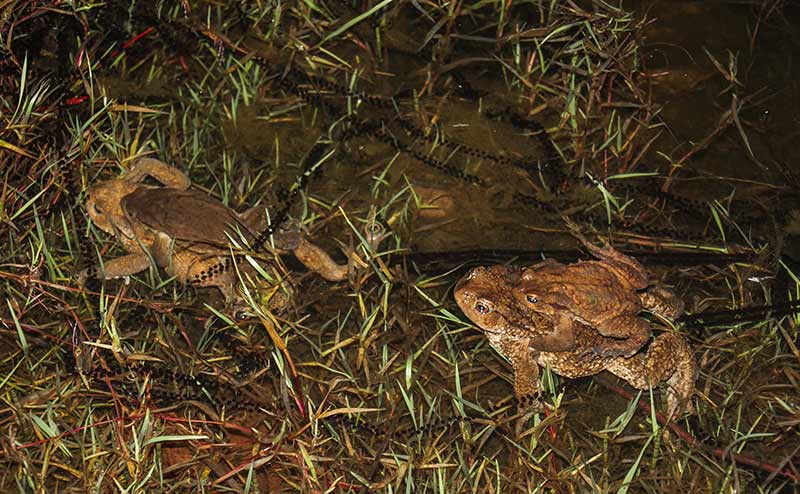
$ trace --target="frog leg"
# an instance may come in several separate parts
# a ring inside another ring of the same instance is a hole
[[[131,168],[125,179],[134,182],[142,182],[148,175],[167,187],[179,190],[188,190],[191,185],[191,182],[188,176],[177,168],[169,165],[159,160],[149,157],[145,157],[139,159]]]
[[[606,366],[606,370],[623,379],[637,389],[647,389],[665,381],[668,387],[666,399],[668,418],[675,418],[684,412],[694,413],[691,397],[694,391],[698,373],[698,369],[693,352],[686,339],[678,333],[670,332],[659,335],[650,345],[647,352],[638,354],[630,358],[615,358]]]
[[[224,296],[226,303],[231,303],[237,298],[236,287],[236,278],[232,260],[230,257],[214,255],[199,256],[197,252],[187,249],[174,249],[170,247],[169,256],[165,258],[166,262],[163,266],[168,275],[173,276],[178,282],[191,285],[196,288],[211,287],[217,287]],[[163,258],[163,252],[159,256]]]
[[[106,280],[129,276],[143,271],[151,266],[150,257],[142,252],[138,254],[129,254],[110,260],[102,264],[102,271],[99,273],[95,267],[85,269],[80,272],[79,277],[79,283],[83,286],[89,277]]]
[[[297,258],[310,270],[319,274],[320,276],[329,281],[340,281],[347,278],[349,270],[347,265],[339,265],[322,249],[304,238],[300,238],[297,246],[292,251]]]
[[[537,352],[531,350],[528,345],[520,345],[520,350],[513,353],[510,357],[514,373],[514,389],[520,411],[529,411],[538,410],[542,408],[541,397],[541,392],[539,382],[539,369],[536,359]]]
[[[551,269],[557,267],[565,267],[565,265],[557,260],[553,258],[546,258],[539,262],[523,269],[523,280],[535,279],[536,271],[543,269]]]
[[[575,322],[564,314],[562,311],[555,315],[556,320],[552,332],[542,334],[538,332],[542,329],[537,326],[537,332],[531,336],[529,342],[529,346],[536,350],[546,352],[557,352],[570,351],[574,349],[576,345],[575,330]]]
[[[262,204],[248,209],[241,214],[237,213],[243,225],[246,226],[252,236],[250,248],[256,250],[260,249],[262,246],[254,244],[259,240],[260,235],[269,227],[267,210]],[[268,240],[270,239],[265,239],[265,244]]]
[[[258,233],[263,229],[267,228],[267,212],[265,207],[261,205],[257,205],[248,209],[239,215],[243,223]]]
[[[300,243],[302,232],[301,225],[296,220],[287,221],[277,227],[272,234],[272,241],[275,247],[281,251],[289,251],[297,248]],[[267,211],[265,207],[261,205],[249,209],[241,214],[242,221],[253,231],[256,237],[260,236],[269,226]],[[252,245],[253,249],[260,247]],[[270,218],[274,221],[277,218]]]
[[[635,259],[613,248],[607,240],[600,238],[603,243],[603,247],[599,247],[585,238],[581,232],[579,227],[568,218],[563,217],[572,235],[594,256],[607,264],[607,268],[611,270],[619,277],[625,280],[638,290],[646,288],[649,283],[649,274],[642,264]]]
[[[638,293],[644,309],[656,315],[667,319],[673,321],[682,315],[684,310],[684,303],[675,293],[668,289],[661,286],[652,286],[643,292]]]
[[[638,290],[646,288],[649,284],[649,273],[639,261],[615,249],[605,240],[603,240],[604,247],[600,247],[583,239],[581,242],[594,256],[602,260],[606,269],[610,270],[619,278],[624,280]]]
[[[530,340],[526,339],[504,337],[493,334],[487,334],[491,345],[511,362],[514,376],[513,386],[519,409],[521,412],[541,409],[539,378],[539,369],[536,359],[539,353],[529,345]]]
[[[609,319],[595,325],[595,327],[601,335],[609,338],[613,338],[617,340],[610,343],[605,343],[601,346],[591,348],[595,354],[606,357],[619,357],[617,356],[629,357],[633,355],[650,340],[651,328],[647,321],[635,315],[623,315],[615,318]]]
[[[225,295],[226,290],[223,286],[232,285],[234,276],[232,258],[214,255],[198,258],[196,253],[186,251],[184,252],[174,252],[171,264],[167,269],[168,274],[175,276],[180,281],[184,281],[196,287],[218,286]],[[181,266],[182,270],[178,272],[176,268]]]
[[[514,324],[527,329],[529,333],[530,346],[538,351],[553,352],[569,351],[575,348],[575,320],[568,316],[568,311],[560,305],[549,304],[540,300],[537,291],[531,291],[527,285],[523,285],[518,289],[514,290],[513,295],[517,303],[526,309],[523,314],[515,319]],[[566,300],[562,306],[567,306],[570,302]],[[523,279],[528,270],[523,271]]]

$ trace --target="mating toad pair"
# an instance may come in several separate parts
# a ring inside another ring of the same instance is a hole
[[[682,313],[683,304],[673,293],[663,288],[650,285],[648,274],[640,263],[608,246],[601,248],[588,242],[573,227],[573,232],[588,250],[600,260],[565,265],[550,259],[527,268],[503,265],[474,268],[458,282],[455,289],[455,298],[462,311],[485,333],[491,345],[511,362],[514,373],[514,390],[523,408],[538,405],[539,385],[538,365],[550,367],[555,373],[571,378],[587,376],[606,370],[624,379],[637,389],[647,389],[663,381],[668,385],[666,404],[668,415],[674,417],[685,411],[692,412],[691,399],[697,374],[697,365],[687,340],[676,332],[664,332],[643,349],[650,339],[650,324],[638,315],[643,309],[672,321]]]
[[[241,214],[203,192],[190,189],[191,182],[183,172],[156,159],[144,158],[137,161],[126,175],[98,183],[88,190],[86,207],[92,222],[100,229],[115,236],[129,254],[104,262],[99,277],[105,280],[129,276],[148,269],[152,265],[162,268],[179,282],[199,287],[218,287],[228,302],[241,303],[241,292],[236,289],[239,276],[253,275],[253,269],[246,261],[233,265],[231,253],[253,255],[262,232],[270,226],[265,207],[255,207]],[[279,230],[273,237],[275,252],[290,251],[306,266],[328,280],[337,281],[347,278],[348,266],[339,266],[321,249],[307,240],[296,230]],[[286,297],[280,295],[280,288],[285,288],[276,275],[275,284],[269,292],[269,306],[274,308],[284,304]],[[90,270],[84,270],[79,277],[83,283],[90,275]],[[144,183],[148,177],[163,185],[159,186]]]

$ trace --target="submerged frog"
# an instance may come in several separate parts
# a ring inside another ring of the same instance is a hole
[[[548,315],[530,309],[517,294],[521,276],[521,268],[510,266],[490,266],[474,268],[457,283],[454,295],[459,306],[469,319],[485,333],[491,345],[511,362],[514,373],[514,391],[523,409],[539,402],[539,365],[548,366],[557,374],[570,378],[588,376],[606,370],[622,378],[638,389],[646,389],[666,380],[668,387],[666,402],[668,414],[674,417],[685,411],[693,411],[690,399],[694,391],[697,369],[693,353],[686,339],[674,332],[663,333],[653,340],[646,349],[627,357],[607,355],[596,350],[609,346],[616,347],[618,340],[603,335],[586,324],[573,320],[570,327],[572,337],[571,344],[565,350],[556,326],[560,315]],[[557,352],[551,348],[563,348]]]
[[[547,260],[525,269],[521,275],[514,292],[520,303],[532,312],[543,316],[552,321],[554,332],[547,347],[537,346],[539,350],[552,351],[570,350],[574,342],[574,329],[577,325],[582,324],[598,331],[601,335],[612,339],[605,340],[603,345],[590,349],[596,354],[609,357],[634,355],[649,339],[651,331],[649,323],[638,315],[643,309],[672,321],[683,313],[683,302],[668,289],[651,285],[648,272],[639,262],[608,245],[601,248],[591,243],[578,233],[573,225],[573,233],[598,260],[584,261],[566,265],[554,260]]]
[[[153,264],[164,269],[179,282],[199,287],[218,287],[228,302],[236,300],[236,274],[231,257],[231,246],[233,242],[252,245],[269,223],[264,207],[254,207],[240,214],[222,203],[199,191],[190,190],[191,182],[183,172],[156,159],[145,158],[139,160],[124,177],[103,181],[88,190],[86,206],[90,218],[98,228],[115,236],[129,254],[105,262],[100,277],[106,279],[128,276],[143,271]],[[321,249],[305,239],[296,231],[281,230],[272,236],[277,251],[291,251],[311,270],[332,281],[346,279],[348,266],[339,266]],[[156,186],[143,183],[147,176],[164,185]],[[80,277],[83,282],[89,275],[89,271],[84,269]]]

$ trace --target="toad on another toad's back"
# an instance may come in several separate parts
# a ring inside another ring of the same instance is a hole
[[[144,158],[137,161],[128,173],[120,178],[107,180],[93,186],[88,190],[86,208],[92,222],[100,229],[115,236],[129,254],[104,262],[101,277],[107,279],[128,276],[145,270],[153,263],[181,282],[198,287],[218,287],[230,303],[235,297],[236,274],[230,258],[232,239],[241,244],[252,244],[268,225],[267,216],[263,207],[255,207],[241,214],[202,192],[189,189],[192,183],[183,172],[156,159]],[[308,267],[328,280],[337,281],[347,277],[347,267],[338,265],[323,251],[294,232],[281,231],[272,237],[278,250],[290,250]],[[148,176],[161,183],[163,187],[143,183]],[[83,282],[89,274],[87,269],[79,276]]]
[[[515,295],[521,275],[521,268],[500,265],[474,268],[458,282],[455,288],[455,298],[460,308],[486,335],[491,345],[511,362],[514,373],[514,391],[524,409],[531,403],[538,403],[539,387],[539,365],[548,366],[557,374],[570,378],[588,376],[606,370],[622,378],[636,388],[644,390],[665,380],[668,387],[666,402],[669,415],[675,417],[683,411],[692,411],[691,399],[697,374],[697,368],[693,353],[685,338],[674,332],[663,333],[653,340],[645,350],[628,357],[604,355],[593,350],[609,345],[615,345],[617,340],[604,336],[584,323],[576,322],[570,326],[574,335],[572,348],[562,351],[540,351],[557,332],[550,317],[531,310]]]
[[[602,248],[591,243],[578,233],[575,226],[571,225],[573,233],[598,260],[584,261],[566,265],[551,259],[539,263],[523,270],[515,293],[520,303],[533,312],[544,316],[552,321],[555,330],[546,346],[535,346],[541,351],[563,351],[571,349],[574,341],[574,327],[579,323],[597,330],[600,335],[614,339],[605,340],[603,345],[591,348],[594,353],[608,357],[633,355],[649,340],[651,331],[649,323],[638,315],[643,309],[672,321],[683,313],[683,302],[670,291],[661,287],[651,286],[648,273],[638,261],[618,251],[607,244]]]

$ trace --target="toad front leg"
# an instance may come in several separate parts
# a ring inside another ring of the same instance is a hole
[[[111,260],[102,264],[102,273],[97,273],[95,268],[88,268],[81,271],[78,278],[79,284],[83,287],[89,277],[106,280],[129,276],[145,270],[151,265],[150,257],[143,253],[138,254],[129,254]]]
[[[178,169],[154,158],[145,157],[138,160],[131,168],[125,179],[132,182],[142,182],[148,175],[167,187],[179,190],[188,190],[191,185],[191,181],[187,175]]]
[[[541,409],[539,378],[539,369],[536,359],[537,352],[530,345],[530,341],[504,337],[494,338],[488,334],[490,343],[511,362],[514,376],[514,390],[520,412],[537,411]]]
[[[619,357],[617,356],[629,357],[633,355],[650,340],[651,328],[647,321],[635,315],[623,315],[597,323],[596,328],[601,335],[610,338],[614,338],[613,342],[605,343],[601,346],[592,348],[592,350],[595,354],[606,357]]]

